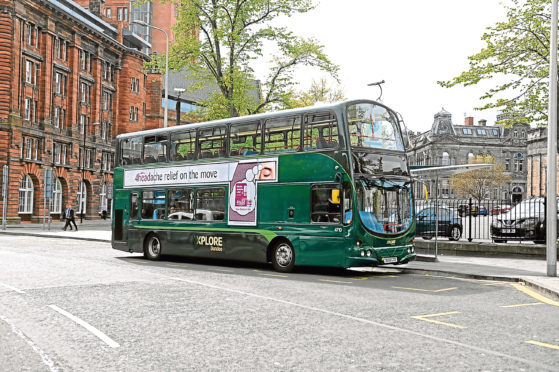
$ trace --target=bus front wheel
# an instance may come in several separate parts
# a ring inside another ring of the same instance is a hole
[[[161,259],[162,246],[160,238],[155,234],[150,234],[145,241],[144,246],[144,257],[149,260],[155,261]]]
[[[272,261],[273,267],[276,271],[286,273],[290,272],[293,270],[295,263],[295,253],[294,249],[290,243],[285,241],[279,241],[274,247],[272,253]]]

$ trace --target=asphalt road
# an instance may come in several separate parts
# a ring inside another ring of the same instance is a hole
[[[155,263],[146,261],[139,256],[113,250],[106,243],[0,235],[0,365],[3,371],[117,370],[122,371],[181,370],[387,370],[487,371],[559,370],[559,304],[508,283],[492,282],[422,274],[405,274],[396,269],[361,271],[303,268],[292,274],[278,274],[265,265],[171,258]]]

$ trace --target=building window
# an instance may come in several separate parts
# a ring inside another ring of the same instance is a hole
[[[50,212],[53,213],[61,213],[62,211],[62,186],[61,181],[57,178],[56,177],[53,187],[53,192],[51,201],[50,206]]]
[[[493,129],[493,134],[494,136],[498,136],[499,135],[499,131],[497,129]]]
[[[33,104],[33,122],[36,123],[37,123],[37,118],[38,106],[38,102],[36,99]]]
[[[110,19],[112,14],[111,13],[111,8],[105,8],[105,16]]]
[[[55,128],[60,128],[60,114],[61,110],[60,107],[55,107],[54,112],[53,124]]]
[[[112,170],[112,165],[111,160],[112,158],[111,153],[105,152],[103,152],[102,155],[102,170],[108,172]]]
[[[33,29],[33,25],[29,23],[27,23],[26,26],[26,41],[27,45],[32,46],[32,39]]]
[[[33,183],[30,176],[26,174],[23,178],[20,185],[19,192],[19,202],[18,213],[32,213],[33,207],[33,202],[34,192]]]
[[[91,90],[91,86],[83,82],[81,83],[80,84],[80,101],[83,103],[89,104],[90,102]]]
[[[61,59],[62,57],[62,50],[61,41],[59,38],[55,38],[55,54],[56,58]]]
[[[442,157],[442,164],[443,166],[448,165],[450,165],[450,157],[448,153],[447,152],[443,152]]]
[[[35,141],[33,138],[29,137],[24,137],[23,141],[24,145],[23,152],[24,158],[29,160],[33,159],[34,152],[33,150]]]
[[[514,164],[515,168],[515,172],[522,172],[523,170],[523,159],[515,159]]]
[[[83,182],[84,181],[80,182],[77,196],[78,204],[78,209],[77,213],[80,214],[85,214],[86,212],[87,198],[87,191],[85,183]]]
[[[28,60],[26,60],[25,75],[25,81],[26,83],[33,84],[33,73],[34,63]]]
[[[55,93],[57,94],[61,94],[62,90],[61,85],[62,87],[62,74],[57,72],[55,74]]]
[[[31,111],[32,99],[30,98],[25,98],[24,103],[24,120],[30,120],[31,118]]]
[[[106,139],[107,129],[107,122],[105,121],[103,121],[101,125],[101,137],[104,141]]]
[[[125,9],[120,7],[118,8],[117,9],[117,21],[122,21],[123,19],[123,9]]]
[[[59,164],[64,165],[68,164],[67,160],[68,150],[68,146],[67,144],[55,143],[57,142],[53,143],[53,161],[55,164]]]
[[[139,121],[138,120],[138,108],[133,106],[130,106],[130,121],[135,122]]]
[[[139,79],[132,77],[131,80],[131,92],[139,93]]]
[[[463,131],[464,134],[471,135],[472,133],[472,132],[471,128],[464,128]]]
[[[85,133],[86,115],[82,114],[80,116],[80,134],[84,135]]]
[[[486,133],[486,130],[484,129],[477,129],[477,134],[480,135],[484,135],[485,137]]]
[[[103,110],[106,111],[112,111],[112,94],[107,92],[103,92]]]
[[[65,124],[66,116],[66,110],[64,109],[61,110],[60,124],[60,128],[63,129],[67,126]]]

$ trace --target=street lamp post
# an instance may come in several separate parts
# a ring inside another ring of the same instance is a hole
[[[377,101],[381,101],[382,95],[382,84],[386,83],[385,82],[385,80],[383,80],[376,82],[367,84],[367,86],[378,86],[380,90],[380,94],[378,98],[377,97]]]
[[[178,126],[180,125],[181,105],[180,97],[181,93],[183,93],[187,90],[184,88],[174,88],[175,92],[177,92],[176,112],[176,126]]]
[[[169,76],[168,70],[169,61],[168,63],[168,57],[169,49],[168,51],[169,42],[169,38],[167,32],[163,29],[156,26],[151,25],[139,20],[136,20],[131,22],[131,23],[155,29],[161,31],[165,34],[166,42],[165,68],[165,83],[164,81],[165,89],[165,97],[164,120],[164,127],[167,128],[168,124],[168,74]]]
[[[557,204],[556,200],[557,190],[557,171],[556,167],[557,161],[557,123],[558,111],[557,107],[558,87],[557,46],[558,8],[558,0],[552,0],[552,8],[550,54],[550,67],[549,74],[550,82],[548,126],[547,145],[548,166],[547,173],[547,182],[546,237],[547,275],[551,277],[557,277]]]

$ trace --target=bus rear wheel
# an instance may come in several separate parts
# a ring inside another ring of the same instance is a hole
[[[291,244],[285,241],[279,241],[274,247],[272,251],[272,261],[273,267],[276,271],[286,273],[290,272],[293,270],[295,263],[295,252]]]
[[[144,245],[144,257],[149,260],[155,261],[161,259],[162,246],[160,238],[155,234],[150,234],[146,239]]]

